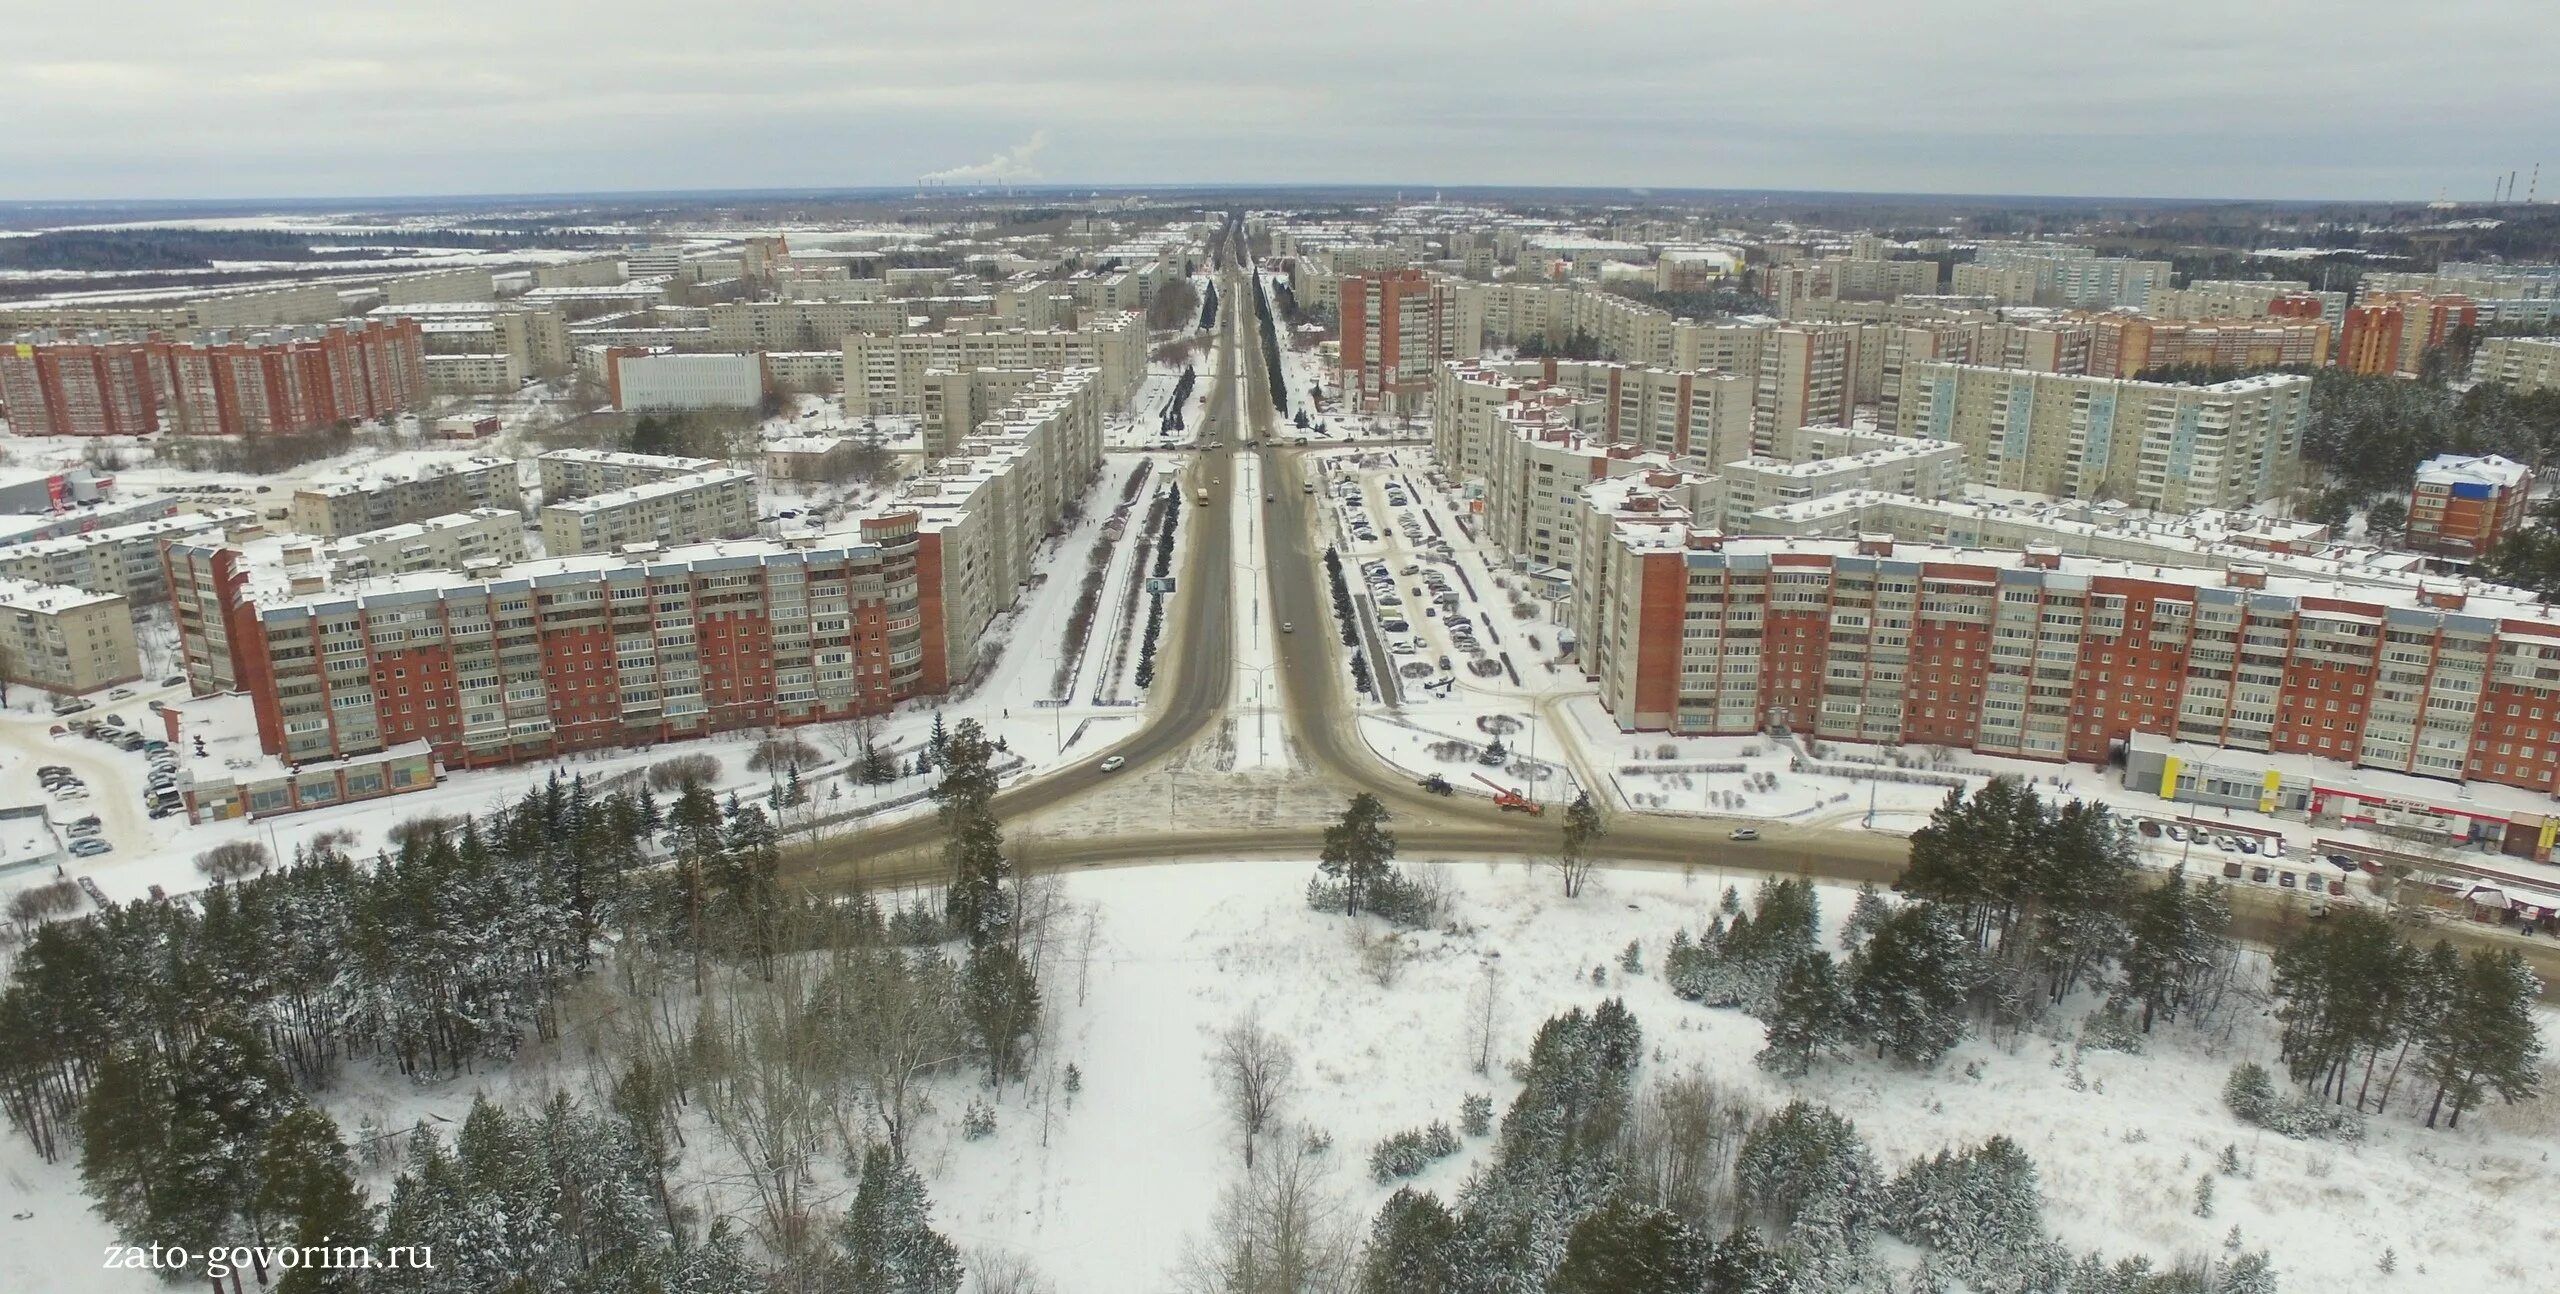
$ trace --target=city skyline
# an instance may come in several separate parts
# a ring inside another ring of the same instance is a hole
[[[0,142],[0,200],[233,199],[908,186],[929,175],[966,183],[1660,187],[1824,192],[2332,200],[2488,199],[2494,180],[2543,160],[2538,127],[2560,118],[2560,90],[2538,75],[2549,42],[2483,36],[2533,32],[2538,11],[2519,0],[2465,0],[2454,20],[2414,24],[2340,5],[2149,6],[2116,22],[1980,0],[1939,8],[1921,30],[1850,11],[1767,11],[1613,2],[1559,15],[1515,3],[1392,13],[1344,5],[1209,19],[962,3],[924,12],[703,21],[668,4],[530,12],[472,1],[430,13],[309,13],[263,4],[161,16],[102,51],[72,14],[23,15],[0,62],[0,112],[45,126]],[[2411,68],[2459,66],[2461,77],[2413,77]]]

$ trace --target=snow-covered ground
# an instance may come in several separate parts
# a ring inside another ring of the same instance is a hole
[[[1795,1085],[1768,1077],[1750,1063],[1763,1038],[1754,1020],[1675,999],[1653,972],[1673,929],[1703,927],[1726,877],[1609,872],[1578,902],[1561,899],[1553,876],[1515,866],[1449,865],[1461,933],[1404,936],[1397,954],[1364,953],[1350,922],[1304,908],[1306,865],[1253,863],[1079,874],[1069,895],[1099,908],[1099,938],[1083,996],[1052,991],[1058,1019],[1049,1063],[1079,1065],[1084,1086],[1042,1147],[1032,1111],[1006,1107],[998,1136],[970,1144],[945,1130],[934,1187],[939,1216],[962,1244],[995,1244],[1033,1255],[1066,1294],[1146,1286],[1167,1268],[1240,1162],[1206,1063],[1214,1031],[1252,1012],[1297,1049],[1302,1090],[1282,1115],[1334,1137],[1332,1185],[1363,1219],[1390,1193],[1362,1171],[1369,1146],[1390,1133],[1456,1117],[1464,1093],[1489,1092],[1500,1110],[1518,1090],[1501,1072],[1547,1015],[1622,994],[1648,1033],[1645,1082],[1700,1067],[1720,1085],[1774,1108],[1794,1093],[1830,1103],[1856,1121],[1890,1171],[1912,1156],[2002,1133],[2024,1145],[2044,1173],[2049,1221],[2069,1244],[2116,1253],[2217,1254],[2235,1224],[2249,1248],[2270,1248],[2288,1289],[2365,1289],[2384,1246],[2398,1250],[2400,1289],[2527,1289],[2528,1253],[2559,1231],[2541,1204],[2560,1181],[2548,1157],[2550,1113],[2537,1106],[2489,1109],[2459,1132],[2428,1132],[2396,1116],[2375,1121],[2371,1143],[2354,1150],[2281,1140],[2238,1124],[2218,1101],[2223,1076],[2240,1059],[2272,1063],[2272,1044],[2250,1025],[2227,1047],[2173,1028],[2155,1034],[2150,1055],[2128,1056],[2035,1037],[2009,1047],[1969,1041],[1933,1071],[1918,1074],[1863,1060],[1834,1065]],[[1490,973],[1497,988],[1500,1039],[1491,1078],[1468,1072],[1465,1019],[1470,995]],[[2253,1176],[2220,1182],[2214,1218],[2192,1216],[2192,1184],[2225,1144],[2238,1144]],[[1490,1144],[1470,1138],[1465,1149],[1415,1181],[1449,1195]],[[1630,939],[1640,942],[1647,973],[1623,976],[1615,960]],[[1846,916],[1847,892],[1824,892],[1826,918]],[[2064,1032],[2088,1004],[2077,1001],[2055,1015]],[[1395,966],[1384,987],[1373,967]]]

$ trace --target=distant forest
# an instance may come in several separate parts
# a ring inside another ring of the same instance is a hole
[[[0,270],[42,271],[138,272],[208,269],[217,261],[284,261],[317,263],[369,254],[361,249],[388,245],[461,248],[489,251],[583,246],[594,241],[591,237],[552,232],[490,232],[386,226],[377,234],[312,233],[278,230],[211,230],[171,228],[54,231],[29,237],[0,239]]]

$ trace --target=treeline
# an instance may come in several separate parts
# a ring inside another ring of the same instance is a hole
[[[326,1088],[350,1058],[377,1058],[416,1078],[439,1078],[512,1053],[526,1036],[550,1036],[557,993],[588,967],[595,940],[609,929],[637,937],[681,937],[666,929],[671,881],[642,873],[658,812],[649,794],[596,796],[583,780],[553,781],[515,805],[451,831],[411,831],[369,868],[330,848],[265,874],[207,888],[194,904],[138,901],[83,921],[49,923],[34,932],[0,998],[0,1105],[49,1160],[63,1152],[66,1131],[102,1067],[117,1059],[175,1069],[217,1022],[234,1022],[304,1088]],[[702,819],[701,792],[684,817]]]
[[[1758,1113],[1695,1073],[1640,1091],[1635,1080],[1645,1051],[1642,1029],[1618,1000],[1546,1020],[1514,1075],[1524,1086],[1503,1117],[1492,1153],[1446,1203],[1436,1193],[1401,1188],[1372,1219],[1354,1287],[1362,1294],[1819,1294],[1857,1289],[1945,1289],[1957,1284],[1984,1294],[2272,1294],[2276,1281],[2263,1252],[2161,1269],[2140,1256],[2109,1263],[2096,1254],[2073,1254],[2046,1229],[2038,1168],[2006,1137],[1917,1158],[1888,1176],[1853,1124],[1827,1108],[1798,1100],[1773,1113]],[[1252,1289],[1327,1289],[1321,1247],[1294,1284],[1252,1284]],[[1905,1268],[1877,1252],[1886,1235],[1918,1251],[1918,1263]],[[1249,1286],[1231,1280],[1210,1287],[1241,1292]]]
[[[315,233],[284,230],[233,230],[166,228],[50,231],[29,237],[0,239],[0,270],[126,272],[209,269],[218,261],[324,262],[355,256],[378,256],[371,249],[386,244],[500,251],[522,248],[582,246],[593,239],[558,233],[425,230],[386,226],[380,234]]]
[[[208,889],[197,904],[145,902],[37,930],[0,999],[0,1099],[48,1159],[74,1150],[99,1209],[135,1242],[188,1245],[421,1245],[434,1251],[433,1271],[253,1271],[282,1290],[653,1289],[704,1294],[846,1289],[952,1293],[963,1276],[957,1252],[929,1228],[930,1203],[904,1152],[935,1077],[977,1066],[991,1085],[1025,1078],[1041,1012],[1037,971],[1055,895],[1020,901],[993,804],[992,746],[974,720],[940,735],[937,789],[951,880],[939,904],[884,912],[869,900],[785,895],[777,886],[778,842],[762,808],[688,783],[662,815],[647,789],[608,795],[560,778],[498,812],[457,823],[407,823],[369,869],[326,849],[276,871]],[[355,1060],[388,1063],[418,1078],[446,1076],[574,1030],[596,1079],[592,1102],[557,1095],[538,1113],[479,1104],[450,1145],[422,1125],[398,1152],[399,1130],[365,1125],[361,1159],[402,1165],[386,1205],[368,1200],[336,1124],[309,1099]],[[688,1204],[675,1170],[705,1134],[749,1173],[743,1228],[721,1213],[734,1199]],[[860,1164],[850,1208],[829,1202],[823,1167]],[[583,982],[604,992],[570,1019],[563,1000]],[[970,1136],[994,1131],[993,1109],[972,1102]]]
[[[2384,375],[2361,375],[2326,367],[2312,374],[2310,415],[2303,446],[2304,460],[2320,469],[2349,507],[2378,496],[2405,499],[2416,465],[2440,452],[2497,453],[2534,466],[2560,455],[2560,391],[2519,393],[2501,384],[2484,383],[2458,395],[2436,383],[2407,381]],[[2450,365],[2459,349],[2451,344],[2430,353],[2446,355]]]
[[[1909,901],[1893,905],[1871,887],[1862,889],[1839,934],[1845,966],[1819,945],[1819,902],[1809,881],[1779,880],[1763,883],[1747,911],[1731,889],[1702,937],[1677,932],[1664,961],[1665,981],[1684,998],[1752,1013],[1768,1030],[1762,1065],[1792,1075],[1860,1047],[1918,1066],[1933,1064],[1983,1023],[1996,1035],[2017,1034],[2083,986],[2105,992],[2104,1028],[2138,1015],[2128,1031],[2219,1009],[2234,977],[2235,949],[2226,936],[2228,905],[2217,881],[2192,886],[2180,870],[2158,885],[2143,886],[2127,826],[2102,807],[2079,801],[2050,805],[2017,780],[2003,777],[1969,795],[1953,791],[1912,839],[1911,862],[1897,887]]]
[[[1255,308],[1259,323],[1268,382],[1268,393],[1275,410],[1285,415],[1290,410],[1285,371],[1282,365],[1278,326],[1275,322],[1269,291],[1265,281],[1258,272],[1252,276],[1255,289]]]

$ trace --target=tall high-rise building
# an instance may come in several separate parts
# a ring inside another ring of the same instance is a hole
[[[1417,269],[1406,268],[1342,276],[1339,299],[1341,387],[1354,394],[1363,408],[1402,411],[1428,395],[1439,364],[1458,357],[1456,288]]]
[[[2465,296],[2394,292],[2370,294],[2348,310],[2338,339],[2337,365],[2363,375],[2393,374],[2413,378],[2419,375],[2427,352],[2444,343],[2455,330],[2477,324],[2477,304]]]
[[[1774,453],[1779,435],[1807,425],[1846,425],[1851,411],[1852,374],[1855,367],[1859,327],[1849,324],[1798,323],[1772,331],[1758,368],[1751,426],[1753,453]]]
[[[104,341],[41,341],[0,344],[0,399],[15,433],[22,436],[87,436],[144,435],[158,430],[157,401],[148,354],[140,343]]]

